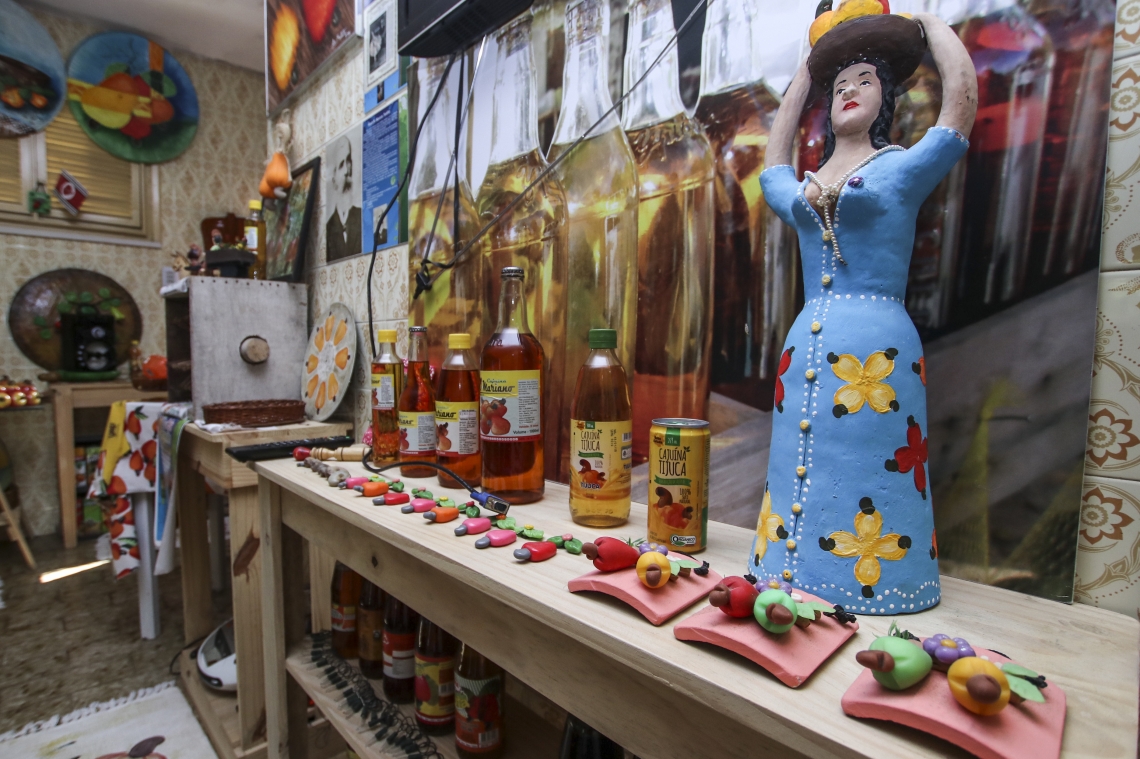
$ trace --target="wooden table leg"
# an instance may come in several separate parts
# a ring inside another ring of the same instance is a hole
[[[74,425],[72,392],[69,387],[53,388],[52,400],[54,420],[61,523],[61,531],[65,548],[74,548],[77,544],[77,526],[76,497]]]
[[[18,516],[11,507],[2,489],[0,489],[0,507],[6,520],[10,539],[16,541],[23,556],[30,569],[35,570],[36,564],[29,546],[24,537]]]
[[[176,476],[176,505],[180,528],[180,546],[184,617],[184,637],[187,644],[209,634],[215,627],[212,609],[205,483],[202,477],[194,470],[192,461],[180,456]]]
[[[304,691],[287,673],[285,663],[289,647],[300,642],[304,635],[303,541],[299,534],[284,526],[281,520],[281,502],[283,497],[295,497],[283,493],[280,487],[262,478],[259,483],[261,532],[263,642],[265,673],[267,756],[271,759],[307,759],[308,751],[307,728],[307,697]]]
[[[211,591],[220,592],[224,590],[228,573],[225,552],[225,520],[224,511],[225,497],[217,494],[207,494],[211,584]],[[255,522],[256,520],[256,494],[254,494],[255,502]]]
[[[336,563],[336,558],[315,545],[309,544],[310,592],[310,613],[311,629],[313,633],[323,632],[331,629],[331,585]]]
[[[230,489],[229,494],[230,509],[231,559],[235,646],[237,655],[238,701],[242,732],[242,746],[247,749],[265,740],[266,721],[265,700],[265,673],[262,652],[262,580],[260,500],[255,486]]]

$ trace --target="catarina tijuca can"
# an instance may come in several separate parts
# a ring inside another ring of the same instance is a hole
[[[650,433],[648,506],[648,540],[668,547],[672,550],[685,553],[695,553],[706,548],[708,515],[707,507],[709,490],[708,469],[710,446],[709,422],[703,420],[676,418],[653,419]]]

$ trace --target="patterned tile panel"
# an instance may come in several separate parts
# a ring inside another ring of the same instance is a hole
[[[1118,59],[1140,53],[1140,0],[1118,0],[1116,16],[1116,26],[1114,42],[1114,56]]]
[[[1140,269],[1140,55],[1115,63],[1112,75],[1110,101],[1108,158],[1105,190],[1104,225],[1101,259],[1101,270]],[[1133,7],[1140,13],[1140,0],[1129,0]]]
[[[1140,612],[1140,482],[1086,476],[1083,489],[1074,592],[1076,601],[1110,609],[1133,616]]]
[[[0,236],[0,257],[6,273],[0,283],[0,371],[18,379],[33,378],[40,370],[18,351],[7,328],[7,305],[20,287],[38,273],[73,266],[97,271],[115,279],[129,291],[138,304],[145,324],[141,344],[144,353],[165,353],[164,307],[158,295],[161,267],[169,262],[169,255],[200,241],[200,219],[232,212],[243,216],[249,200],[255,198],[266,154],[264,114],[258,105],[263,101],[263,76],[179,51],[176,55],[195,85],[202,114],[197,135],[187,151],[177,159],[158,166],[160,249],[10,235]],[[54,456],[50,454],[55,434],[50,412],[30,412],[0,422],[0,434],[12,454],[16,478],[24,505],[24,519],[31,534],[40,535],[58,531],[58,501]],[[53,36],[65,58],[75,45],[101,29],[75,19],[32,8],[31,12]]]
[[[1140,480],[1140,272],[1101,272],[1095,340],[1092,388],[1086,449],[1086,470],[1088,474]]]

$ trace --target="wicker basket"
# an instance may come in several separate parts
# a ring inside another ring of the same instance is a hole
[[[262,427],[300,423],[305,421],[305,403],[299,400],[259,400],[211,404],[204,406],[202,410],[205,423],[210,424],[232,423],[245,427]]]

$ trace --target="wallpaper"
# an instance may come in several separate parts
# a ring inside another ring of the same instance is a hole
[[[38,274],[65,266],[95,270],[116,280],[127,289],[138,304],[145,324],[141,344],[144,354],[165,352],[164,308],[158,293],[161,267],[170,262],[170,255],[200,241],[200,219],[232,212],[244,216],[249,200],[255,198],[266,154],[263,80],[260,74],[182,52],[173,51],[195,85],[201,110],[199,129],[194,142],[182,156],[158,167],[160,249],[0,234],[0,260],[4,270],[0,282],[0,319],[5,320],[0,335],[0,373],[19,379],[33,379],[41,371],[18,351],[7,328],[7,307],[19,287]],[[16,482],[20,490],[25,528],[33,535],[50,534],[60,529],[52,416],[50,406],[41,410],[0,413],[0,437],[12,455]],[[76,44],[102,29],[67,17],[29,8],[57,42],[65,59]],[[46,383],[36,380],[42,391]]]

